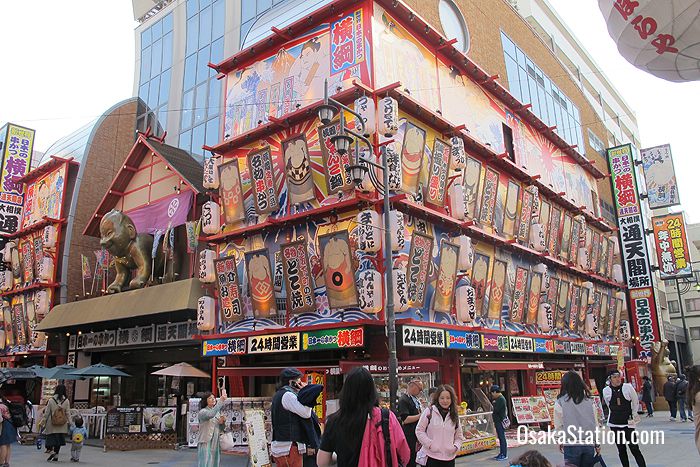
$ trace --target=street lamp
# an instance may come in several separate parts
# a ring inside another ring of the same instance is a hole
[[[340,127],[339,134],[332,137],[331,141],[341,155],[347,153],[351,142],[355,141],[355,162],[349,166],[350,176],[356,184],[363,180],[364,174],[368,172],[372,182],[383,197],[384,213],[384,248],[385,272],[384,276],[386,297],[386,318],[389,358],[388,363],[390,404],[392,411],[397,411],[398,375],[398,364],[396,344],[396,330],[394,300],[394,289],[392,269],[391,232],[390,210],[389,173],[387,162],[386,147],[382,146],[381,166],[361,156],[358,141],[366,145],[370,153],[373,153],[373,145],[364,135],[365,125],[362,117],[352,109],[333,99],[328,94],[328,84],[326,79],[324,83],[324,103],[318,107],[318,117],[325,124],[330,123],[336,112],[340,112]],[[344,110],[355,116],[358,123],[357,132],[351,130],[345,126]],[[369,165],[383,171],[383,183],[378,180],[374,171],[369,169]]]

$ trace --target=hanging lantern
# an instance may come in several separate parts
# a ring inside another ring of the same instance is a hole
[[[459,171],[463,170],[466,166],[466,155],[464,143],[463,139],[459,136],[453,136],[450,141],[451,145],[451,152],[450,150],[451,159],[450,164],[452,169]]]
[[[210,331],[214,329],[215,325],[215,301],[213,297],[203,296],[198,299],[197,318],[197,329],[203,331]]]
[[[473,322],[476,316],[476,298],[475,289],[470,286],[461,286],[456,289],[455,305],[456,309],[456,316],[458,321],[464,324],[468,324]]]
[[[380,119],[379,126],[381,134],[387,137],[395,135],[398,131],[399,117],[399,106],[397,100],[389,96],[387,96],[381,99],[379,111]]]
[[[42,238],[42,242],[43,248],[47,249],[50,248],[54,248],[56,244],[57,238],[57,228],[53,225],[47,225],[43,230]]]
[[[407,275],[403,269],[393,269],[392,274],[394,293],[394,309],[396,313],[406,312],[409,309]]]
[[[402,212],[395,210],[391,210],[390,213],[391,247],[392,251],[400,251],[404,249],[405,245],[405,226],[404,215]]]
[[[47,337],[46,333],[42,332],[33,332],[32,334],[31,341],[31,345],[35,348],[39,348],[43,347],[46,343]]]
[[[373,193],[377,190],[369,175],[369,171],[365,171],[362,178],[360,183],[356,184],[356,187],[360,192],[368,194]]]
[[[358,213],[356,219],[358,225],[357,230],[358,237],[357,246],[357,250],[369,253],[374,253],[380,250],[381,244],[381,233],[380,228],[381,224],[379,215],[375,210],[368,209]]]
[[[471,238],[465,235],[461,235],[456,239],[460,249],[458,263],[458,267],[460,271],[466,271],[471,269],[473,262],[474,256],[474,252]]]
[[[3,250],[2,249],[3,255],[3,262],[11,265],[13,256],[13,251],[16,251],[16,243],[13,241],[11,241],[6,243]]]
[[[534,185],[531,185],[526,188],[526,190],[533,194],[532,207],[532,218],[538,221],[539,217],[540,205],[540,200],[539,191],[538,187]]]
[[[594,289],[594,285],[591,281],[586,281],[581,284],[582,287],[588,289],[589,293],[588,296],[588,300],[587,304],[593,304],[594,302],[594,292],[593,294]]]
[[[205,234],[210,235],[219,233],[221,226],[220,211],[220,207],[215,201],[208,201],[203,204],[202,209],[201,221],[202,223],[202,230]]]
[[[354,111],[362,117],[362,122],[364,125],[364,132],[362,136],[369,137],[375,133],[376,123],[376,109],[374,99],[365,95],[363,95],[354,100]],[[355,119],[355,125],[356,131],[359,131],[360,126],[356,117]]]
[[[219,188],[220,182],[218,167],[218,159],[214,157],[208,157],[204,159],[203,168],[203,188],[211,190],[215,190]]]
[[[538,252],[542,252],[545,251],[546,247],[544,231],[542,224],[536,223],[531,226],[529,237],[530,243],[533,249]]]
[[[464,201],[464,191],[463,186],[459,183],[455,182],[450,187],[448,191],[448,198],[449,202],[448,205],[450,213],[453,217],[459,220],[465,220],[467,212],[466,205]]]
[[[8,291],[12,289],[13,281],[12,271],[8,269],[4,271],[0,272],[0,291],[4,292]]]
[[[596,337],[597,333],[597,319],[593,313],[589,313],[586,315],[585,326],[585,332],[588,336],[592,338]]]
[[[216,255],[214,250],[209,249],[205,249],[200,251],[199,258],[199,278],[200,282],[207,283],[213,283],[216,279],[216,273],[214,267],[214,260]]]
[[[44,256],[40,261],[38,275],[40,280],[45,281],[52,281],[54,277],[54,263],[53,258],[48,256]]]
[[[359,306],[362,312],[373,314],[378,313],[382,308],[382,299],[383,295],[382,286],[382,277],[380,273],[373,269],[368,269],[359,273],[357,282]]]
[[[385,145],[386,166],[388,169],[388,183],[390,191],[399,191],[402,187],[402,168],[400,152],[400,149],[397,142],[393,142]],[[383,176],[382,170],[377,168],[377,177],[381,180]]]
[[[549,303],[540,303],[538,310],[538,325],[542,332],[549,332],[552,330],[554,323],[554,319],[552,307]]]
[[[45,316],[49,311],[49,296],[47,290],[42,289],[35,293],[35,313],[40,316]]]
[[[613,264],[612,274],[612,278],[615,282],[622,283],[623,283],[623,277],[622,268],[620,264]]]
[[[620,322],[619,333],[619,338],[623,341],[627,341],[631,339],[631,331],[630,324],[628,320],[621,320]]]
[[[543,263],[539,263],[533,267],[533,271],[542,274],[542,279],[545,291],[549,290],[550,284],[550,277],[548,271],[548,266]]]
[[[623,314],[627,314],[627,303],[626,296],[625,292],[619,291],[615,293],[615,298],[619,300],[621,300],[622,304],[621,310]]]

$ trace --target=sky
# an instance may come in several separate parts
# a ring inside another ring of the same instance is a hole
[[[134,29],[137,24],[133,19],[131,0],[94,1],[90,0],[4,0],[0,2],[0,44],[13,44],[5,53],[0,72],[0,124],[9,121],[37,129],[35,148],[44,152],[52,143],[100,115],[115,103],[133,95],[134,53]],[[697,180],[697,134],[700,129],[695,108],[700,102],[700,83],[670,83],[645,73],[632,66],[621,57],[609,35],[596,1],[548,0],[637,115],[642,148],[671,143],[682,204],[689,222],[700,222],[700,184]]]

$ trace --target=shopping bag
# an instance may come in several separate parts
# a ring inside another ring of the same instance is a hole
[[[232,451],[234,448],[234,443],[233,434],[230,432],[224,432],[220,434],[219,439],[220,451]]]
[[[603,456],[599,454],[594,457],[593,462],[590,467],[607,467],[602,457]]]

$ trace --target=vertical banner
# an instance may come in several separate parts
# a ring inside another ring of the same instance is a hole
[[[592,289],[585,287],[581,287],[581,293],[579,311],[578,316],[577,331],[582,335],[585,331],[585,324],[586,316],[588,312],[590,297],[590,293]]]
[[[438,270],[438,274],[433,301],[433,310],[439,312],[450,313],[452,308],[457,271],[459,252],[459,246],[453,243],[442,240],[440,248],[440,262]]]
[[[263,214],[273,212],[279,209],[279,201],[276,188],[270,146],[248,154],[247,161],[253,193],[255,209],[258,214]]]
[[[496,259],[494,263],[491,281],[488,310],[485,316],[491,319],[500,319],[504,299],[505,295],[507,274],[507,263],[504,261]]]
[[[520,195],[520,185],[512,180],[509,180],[508,184],[505,207],[502,225],[498,227],[500,232],[507,237],[515,237],[515,229],[518,203]]]
[[[358,300],[348,234],[347,229],[319,236],[319,243],[323,265],[325,282],[329,304],[332,309],[339,309],[357,306]]]
[[[33,243],[30,237],[26,239],[21,241],[22,269],[22,282],[26,284],[27,283],[31,283],[34,279],[34,264]]]
[[[652,222],[661,279],[664,280],[688,277],[693,277],[692,268],[687,239],[683,212],[652,217]]]
[[[419,233],[414,230],[412,238],[407,267],[408,293],[408,298],[410,306],[419,308],[424,305],[427,291],[426,287],[430,263],[432,256],[433,238],[429,236]]]
[[[577,285],[572,285],[571,289],[571,293],[570,308],[567,323],[569,331],[576,332],[578,329],[578,325],[580,301],[580,297],[581,287]]]
[[[562,235],[561,236],[561,244],[560,257],[565,260],[570,260],[570,250],[572,239],[572,223],[573,223],[571,214],[567,212],[564,214]]]
[[[495,206],[497,199],[497,195],[499,179],[499,173],[491,168],[487,168],[484,182],[484,186],[482,198],[482,203],[479,218],[479,223],[486,226],[491,226],[493,222],[495,210]]]
[[[428,180],[426,202],[434,206],[443,207],[445,203],[445,199],[450,160],[450,145],[436,137],[433,146],[432,158],[430,167]]]
[[[310,312],[315,310],[315,299],[311,274],[307,253],[307,247],[305,239],[288,243],[280,246],[280,253],[285,284],[286,291],[287,313],[292,314],[306,312]]]
[[[532,272],[529,291],[526,320],[526,324],[536,324],[540,301],[543,277],[542,273],[536,272]]]
[[[603,294],[599,291],[596,291],[594,294],[593,311],[592,309],[593,318],[595,325],[595,330],[596,334],[600,334],[601,312],[601,307],[603,298]]]
[[[612,276],[612,271],[613,267],[614,257],[615,244],[613,238],[608,238],[607,243],[608,246],[607,251],[607,257],[606,276],[608,277]]]
[[[517,239],[522,242],[524,242],[529,246],[529,237],[532,219],[533,204],[535,201],[535,195],[531,191],[526,189],[523,193],[522,203],[520,217],[518,225],[518,232]]]
[[[405,129],[401,152],[402,174],[402,190],[408,193],[416,193],[418,186],[424,153],[426,138],[426,131],[407,121]]]
[[[560,330],[566,328],[566,321],[567,315],[569,311],[569,282],[563,279],[560,282],[556,310],[556,314],[555,327]]]
[[[467,208],[467,216],[471,219],[476,217],[478,210],[478,203],[481,175],[482,163],[472,157],[468,157],[466,169],[464,175],[463,183],[465,196],[465,201]]]
[[[256,317],[265,318],[276,315],[277,310],[274,291],[273,278],[268,249],[265,248],[245,253],[245,259],[248,277],[248,281],[253,310]]]
[[[245,218],[245,211],[244,207],[238,160],[235,159],[227,163],[218,166],[219,174],[219,194],[224,216],[224,222],[228,225],[232,224]]]
[[[214,260],[214,267],[216,272],[220,311],[221,317],[223,322],[234,322],[243,318],[243,308],[241,302],[241,292],[238,277],[237,263],[235,257],[227,257]]]
[[[547,248],[550,256],[557,257],[558,255],[560,227],[561,221],[561,212],[560,208],[553,206],[551,210],[550,223],[550,227],[548,235],[548,239]]]
[[[675,172],[669,143],[664,145],[658,146],[641,150],[642,165],[646,182],[648,201],[651,209],[663,208],[680,204],[679,196]]]
[[[582,232],[582,225],[580,221],[574,219],[572,223],[571,237],[570,240],[568,258],[571,263],[577,264],[580,239]],[[582,234],[585,235],[585,233]]]
[[[282,142],[282,148],[285,172],[290,203],[297,204],[313,200],[315,196],[307,142],[303,134],[286,140]]]
[[[471,276],[472,286],[475,290],[476,302],[476,309],[478,314],[483,315],[484,300],[488,276],[490,261],[490,257],[479,253],[475,253]]]
[[[23,185],[15,182],[15,179],[21,178],[30,171],[35,130],[30,129],[11,124],[7,124],[0,132],[5,136],[4,141],[0,141],[2,152],[2,166],[0,174],[0,235],[10,235],[20,230],[20,223],[22,219],[24,195]]]
[[[335,122],[324,126],[320,126],[318,130],[323,161],[326,173],[326,179],[328,194],[331,194],[351,189],[352,183],[347,167],[350,165],[349,152],[347,152],[343,155],[339,154],[331,140],[332,137],[338,135],[340,131],[340,122]]]
[[[607,154],[614,200],[617,211],[621,256],[624,267],[630,300],[630,318],[634,325],[635,333],[639,338],[635,343],[640,358],[651,358],[651,345],[661,339],[658,317],[654,305],[655,300],[644,226],[635,171],[631,144],[608,149]],[[614,329],[608,326],[609,332],[613,333]]]
[[[601,235],[598,231],[593,231],[592,238],[590,243],[588,247],[592,251],[589,257],[590,265],[590,269],[593,273],[597,273],[599,269],[599,261],[602,248]]]
[[[518,323],[522,322],[525,317],[525,306],[527,297],[526,293],[529,271],[525,268],[519,266],[516,270],[515,279],[511,304],[511,320]]]

